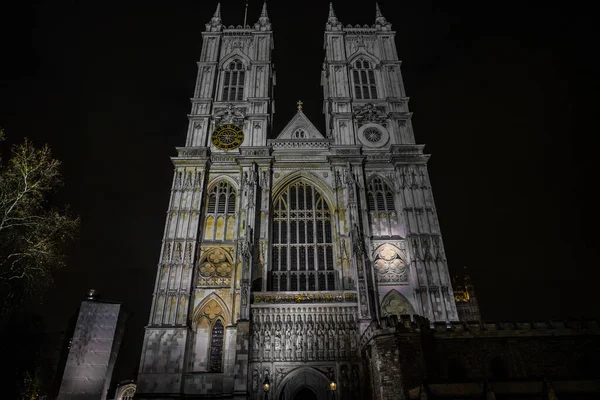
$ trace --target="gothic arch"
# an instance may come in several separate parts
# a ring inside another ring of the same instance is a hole
[[[298,181],[302,181],[317,188],[326,201],[331,213],[334,214],[333,206],[335,203],[333,194],[328,184],[312,172],[296,171],[286,176],[278,183],[273,188],[272,193],[272,200],[276,199],[288,186]]]
[[[392,289],[385,295],[381,302],[381,316],[398,315],[404,315],[406,314],[411,315],[415,315],[414,307],[406,297],[396,290]]]
[[[236,193],[237,194],[239,190],[238,184],[237,183],[234,179],[229,176],[225,175],[223,175],[215,178],[210,181],[207,186],[206,193],[209,194],[212,189],[222,181],[227,181],[225,182],[229,183]]]
[[[381,62],[378,58],[367,52],[364,48],[361,48],[358,50],[350,56],[348,58],[348,63],[349,65],[353,65],[353,64],[357,59],[362,58],[366,59],[374,64],[375,69],[379,68]]]
[[[224,58],[219,62],[219,69],[223,70],[225,66],[229,64],[232,60],[239,59],[243,64],[247,71],[248,70],[250,63],[250,59],[242,52],[238,49],[236,49],[233,51]]]
[[[329,388],[330,378],[316,368],[306,367],[300,367],[288,373],[280,382],[276,392],[275,399],[294,399],[295,395],[303,389],[303,388],[308,387],[316,394],[319,400],[326,400],[330,394]]]
[[[204,320],[208,321],[211,328],[218,319],[221,319],[225,327],[231,323],[230,311],[223,300],[215,293],[211,293],[197,306],[193,314],[193,327],[195,328]]]
[[[393,181],[383,175],[379,173],[375,173],[367,177],[367,187],[371,182],[372,180],[377,178],[384,182],[395,195],[396,191],[396,186]]]

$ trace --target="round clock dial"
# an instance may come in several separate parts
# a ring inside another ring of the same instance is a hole
[[[224,150],[232,150],[237,148],[243,143],[244,137],[243,130],[237,126],[232,124],[225,124],[217,127],[212,135],[212,141],[213,145],[219,149]]]

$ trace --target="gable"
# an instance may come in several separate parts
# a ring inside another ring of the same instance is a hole
[[[277,137],[276,140],[315,140],[323,140],[325,138],[300,109],[298,111],[295,115]]]

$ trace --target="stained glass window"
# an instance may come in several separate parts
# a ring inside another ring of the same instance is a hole
[[[210,355],[210,359],[209,372],[222,372],[222,357],[223,349],[224,327],[221,320],[217,320],[212,330],[211,341]]]
[[[331,217],[329,207],[321,194],[316,188],[303,182],[296,182],[285,189],[274,201],[273,233],[278,237],[273,239],[271,278],[271,291],[312,291],[335,290],[335,279],[333,257],[333,241]]]

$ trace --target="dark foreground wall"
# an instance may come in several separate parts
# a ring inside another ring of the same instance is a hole
[[[600,399],[600,327],[596,321],[513,323],[459,323],[431,325],[426,319],[403,316],[400,321],[395,316],[385,319],[379,324],[374,323],[362,334],[361,343],[367,383],[371,388],[372,400],[419,398],[423,395],[429,399],[440,398],[485,398],[490,391],[498,399],[552,398],[554,394],[560,399]]]

